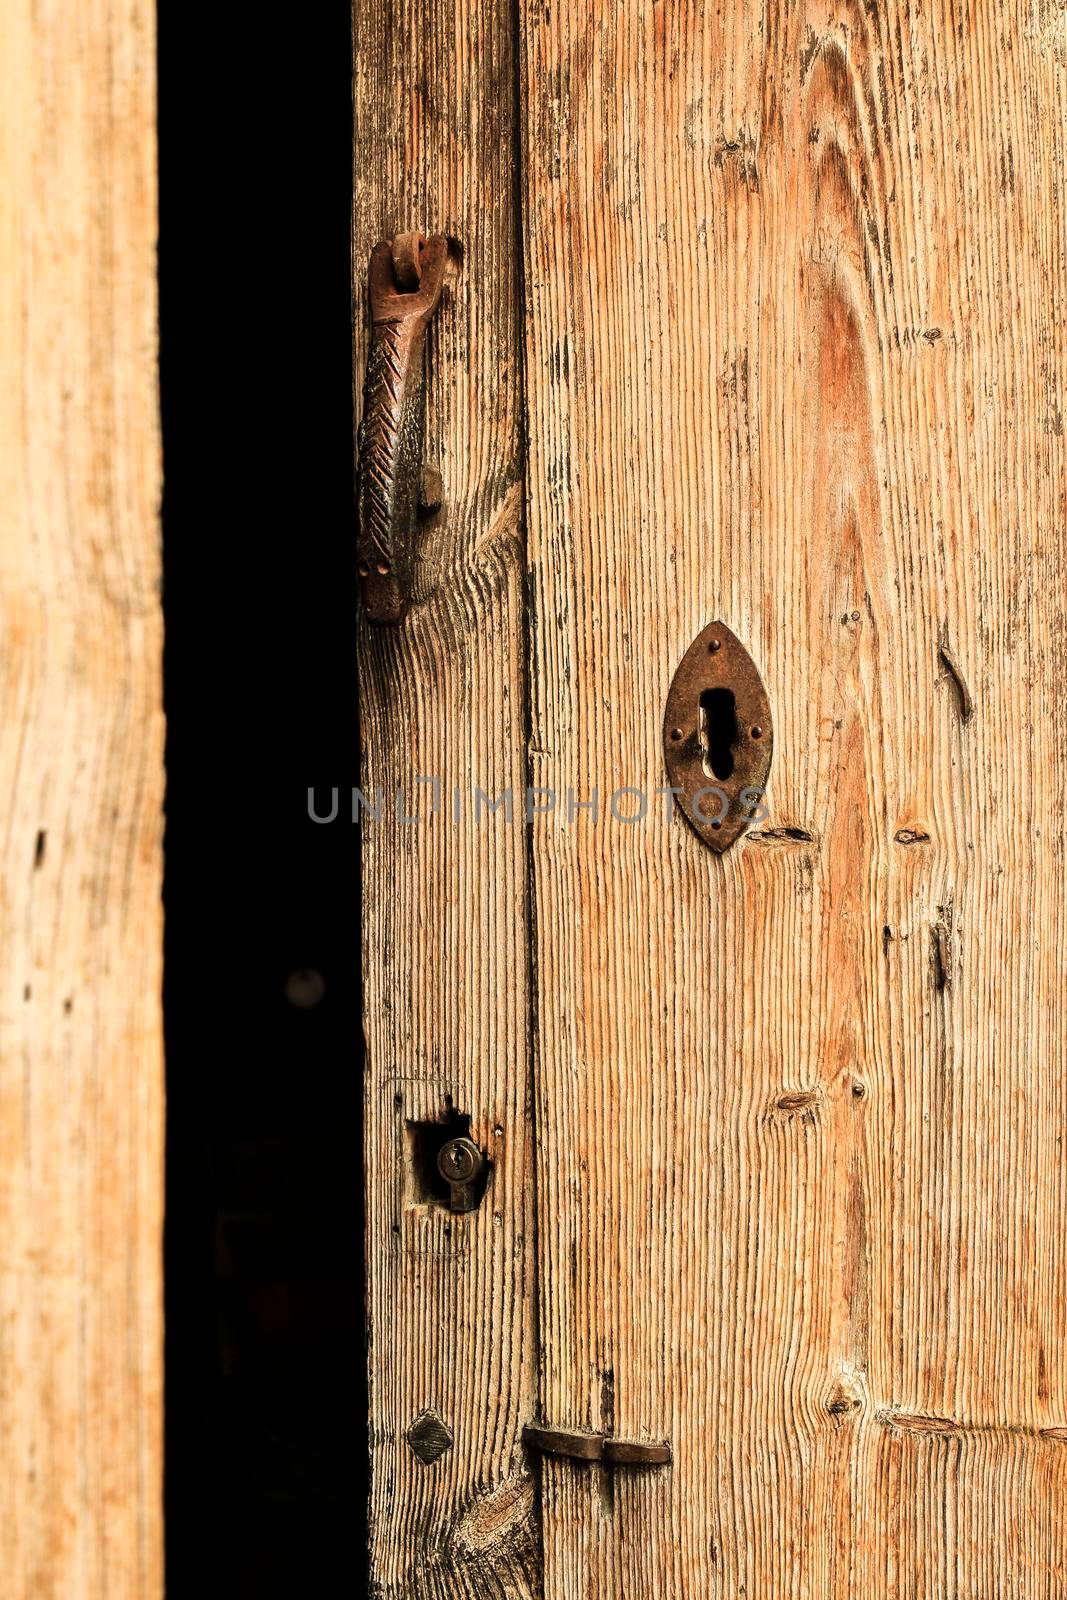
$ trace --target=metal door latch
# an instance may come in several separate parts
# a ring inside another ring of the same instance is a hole
[[[719,854],[724,851],[750,826],[763,796],[771,762],[773,743],[769,700],[754,661],[732,631],[719,621],[704,628],[689,647],[676,670],[667,698],[663,734],[665,761],[672,788],[686,818],[702,841]]]
[[[665,1465],[671,1462],[670,1442],[651,1443],[620,1439],[602,1434],[550,1429],[527,1424],[522,1431],[524,1445],[538,1453],[588,1462],[598,1462],[612,1466],[646,1466]]]
[[[358,448],[358,518],[357,565],[367,618],[373,623],[394,624],[402,620],[410,600],[416,521],[421,504],[433,510],[432,496],[423,497],[423,362],[426,328],[440,300],[449,253],[447,238],[410,233],[376,244],[369,261],[369,289],[371,329]]]

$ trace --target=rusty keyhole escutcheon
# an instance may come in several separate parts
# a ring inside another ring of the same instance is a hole
[[[722,622],[713,622],[703,629],[688,648],[675,673],[668,693],[663,732],[665,761],[672,789],[685,817],[700,839],[718,854],[724,852],[750,825],[763,797],[771,762],[773,741],[769,700],[757,667],[735,634]]]

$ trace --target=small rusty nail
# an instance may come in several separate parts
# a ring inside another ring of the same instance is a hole
[[[390,570],[389,564],[384,562],[377,563],[377,571],[379,575],[385,576],[389,574]]]
[[[763,730],[760,725],[754,725],[751,730],[751,735],[753,739],[760,739],[762,736]]]
[[[360,562],[358,566],[358,572],[360,577],[365,578],[369,575],[370,569],[368,564],[364,562]]]
[[[715,640],[710,641],[708,648],[710,653],[717,653],[721,648],[721,641]]]
[[[683,737],[682,730],[678,728],[672,729],[671,736],[672,740],[678,741]]]

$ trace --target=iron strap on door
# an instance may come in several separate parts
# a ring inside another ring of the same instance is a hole
[[[671,1464],[670,1442],[648,1442],[620,1439],[599,1433],[552,1429],[527,1424],[522,1435],[524,1444],[537,1453],[587,1462],[600,1462],[610,1466],[654,1466]]]

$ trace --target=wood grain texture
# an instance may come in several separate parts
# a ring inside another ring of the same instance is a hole
[[[1034,4],[645,3],[546,5],[520,3],[534,782],[577,797],[663,783],[659,725],[674,667],[700,628],[721,617],[753,654],[768,688],[776,728],[769,819],[719,861],[656,801],[645,824],[538,818],[533,831],[541,1417],[546,1424],[673,1441],[672,1468],[613,1476],[546,1459],[541,1482],[548,1600],[686,1596],[1045,1597],[1067,1586],[1065,1047],[1064,713],[1065,41],[1063,10]]]
[[[0,1008],[0,1588],[14,1600],[124,1600],[162,1595],[161,1396],[162,1043],[160,986],[163,739],[162,711],[155,259],[156,228],[154,11],[137,0],[108,5],[11,0],[0,23],[0,208],[0,413],[0,617],[0,785],[3,795]]]
[[[365,284],[369,252],[378,239],[414,229],[449,234],[462,246],[462,261],[429,328],[426,356],[426,460],[444,473],[444,508],[426,524],[416,555],[413,605],[401,628],[361,631],[360,696],[363,790],[384,795],[383,818],[363,828],[366,1075],[367,1250],[371,1381],[371,1566],[375,1594],[392,1597],[531,1596],[540,1592],[536,1498],[517,1435],[534,1410],[535,1370],[524,827],[524,643],[517,227],[513,153],[514,68],[509,9],[503,5],[355,1],[355,381],[361,382],[366,356]],[[471,1134],[494,1164],[488,1190],[478,1211],[463,1217],[420,1199],[408,1123],[439,1119],[449,1106],[471,1118]],[[453,1434],[453,1447],[427,1466],[405,1442],[410,1425],[429,1409]],[[474,785],[493,798],[514,791],[516,818],[473,811]],[[399,793],[419,822],[405,826],[394,808]]]

